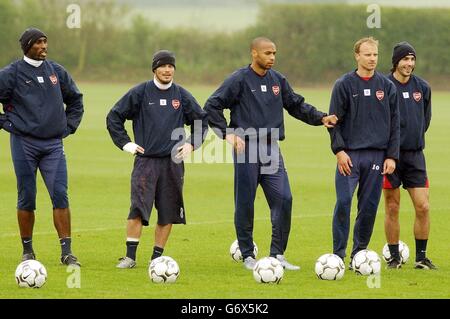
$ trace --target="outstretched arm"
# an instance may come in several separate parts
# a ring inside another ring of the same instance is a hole
[[[305,98],[299,94],[295,93],[285,78],[281,78],[281,84],[282,88],[281,93],[282,93],[283,105],[290,115],[308,124],[313,125],[325,125],[331,127],[336,123],[335,116],[327,116],[327,114],[317,110],[315,107],[305,102]]]

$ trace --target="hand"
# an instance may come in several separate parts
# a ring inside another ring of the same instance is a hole
[[[324,116],[321,121],[322,121],[323,125],[328,128],[333,128],[336,124],[338,120],[337,116],[333,114],[333,115]]]
[[[132,142],[130,142],[123,146],[123,150],[132,154],[135,155],[137,152],[141,154],[144,154],[145,150],[140,146]]]
[[[226,140],[229,144],[233,145],[233,147],[237,154],[244,152],[245,148],[245,142],[238,136],[234,134],[227,134],[226,136]]]
[[[337,164],[340,175],[347,176],[351,175],[351,167],[353,167],[353,165],[351,159],[345,151],[341,151],[336,154],[337,160]]]
[[[384,162],[382,175],[391,174],[393,173],[396,167],[396,161],[390,158],[386,158]]]
[[[189,143],[185,143],[184,145],[177,148],[178,153],[176,154],[175,158],[178,159],[183,159],[185,158],[193,151],[194,147]]]

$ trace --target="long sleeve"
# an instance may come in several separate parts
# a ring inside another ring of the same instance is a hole
[[[430,125],[432,113],[431,100],[431,89],[428,85],[427,87],[427,89],[424,95],[424,105],[425,111],[424,109],[425,115],[425,132],[427,131]]]
[[[223,113],[224,109],[231,109],[235,103],[240,91],[240,86],[239,73],[235,72],[228,78],[224,82],[208,99],[205,104],[204,109],[208,115],[208,120],[209,124],[218,136],[224,139],[226,134],[226,130],[228,126],[227,122]]]
[[[12,65],[10,65],[0,70],[0,103],[4,104],[8,103],[11,98],[12,93],[14,88],[15,80],[15,72]]]
[[[12,66],[9,66],[5,68],[0,70],[0,103],[2,103],[4,107],[5,107],[8,102],[10,101],[14,85],[14,73],[12,69]],[[6,115],[1,113],[0,114],[0,129],[2,128],[4,123],[7,119]]]
[[[346,149],[346,144],[343,137],[342,132],[342,126],[347,110],[348,100],[347,102],[344,86],[342,82],[338,80],[334,85],[330,102],[329,114],[333,114],[337,116],[339,120],[336,126],[328,129],[330,135],[331,143],[331,147],[334,154]]]
[[[60,78],[60,83],[63,100],[66,105],[65,111],[67,120],[67,124],[69,131],[68,133],[71,134],[75,133],[82,119],[84,111],[83,98],[83,94],[79,90],[72,78],[68,73],[68,72],[58,65],[56,65],[57,72]]]
[[[137,112],[140,104],[140,97],[136,88],[131,90],[120,99],[113,107],[108,114],[106,120],[107,128],[112,139],[114,143],[118,148],[122,150],[123,146],[129,142],[131,142],[131,139],[128,134],[125,128],[124,124],[126,120],[131,120]]]
[[[281,78],[282,91],[283,107],[287,110],[289,114],[295,118],[300,120],[308,124],[317,126],[322,124],[321,120],[327,114],[317,110],[314,106],[313,106],[305,102],[305,98],[299,94],[295,93],[285,78]]]
[[[185,120],[185,124],[190,126],[190,131],[191,135],[186,139],[186,142],[189,143],[196,149],[200,147],[204,141],[208,128],[207,114],[201,107],[193,96],[186,90],[182,89],[181,91],[182,97],[182,102]]]
[[[389,89],[389,100],[391,120],[390,135],[386,155],[387,158],[391,158],[395,160],[399,160],[400,144],[400,119],[399,104],[397,96],[397,91],[394,84],[392,82]]]

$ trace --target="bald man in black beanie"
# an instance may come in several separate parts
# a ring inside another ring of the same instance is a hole
[[[25,56],[0,70],[0,102],[3,106],[4,114],[0,114],[0,127],[10,133],[11,154],[17,179],[18,200],[17,215],[23,248],[22,261],[36,259],[32,244],[32,239],[35,217],[34,212],[36,208],[36,175],[38,168],[49,192],[53,206],[53,221],[59,237],[61,249],[61,264],[80,266],[77,258],[71,252],[71,221],[67,191],[67,168],[62,139],[76,131],[81,121],[83,113],[82,95],[69,74],[62,66],[52,61],[46,60],[48,44],[46,34],[37,28],[27,28],[18,40]]]
[[[387,262],[388,268],[395,269],[400,268],[403,262],[399,249],[400,231],[399,217],[400,199],[400,185],[407,190],[412,200],[415,210],[414,237],[415,235],[416,252],[415,269],[438,269],[426,256],[426,249],[430,229],[429,206],[429,184],[423,150],[425,146],[425,133],[429,127],[431,119],[431,89],[427,82],[413,74],[416,61],[416,52],[413,46],[406,42],[400,42],[394,46],[392,58],[393,67],[389,78],[396,86],[398,93],[401,126],[400,139],[400,154],[397,167],[393,174],[384,176],[383,184],[385,201],[385,232],[391,258]]]

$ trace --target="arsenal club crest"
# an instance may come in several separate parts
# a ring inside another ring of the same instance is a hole
[[[413,95],[414,100],[417,102],[419,102],[421,100],[422,96],[421,92],[414,92]]]
[[[58,83],[58,79],[57,79],[56,75],[51,75],[49,78],[52,84],[55,85]]]
[[[384,97],[384,91],[380,90],[379,90],[377,91],[376,92],[376,97],[379,98],[377,99],[381,101]]]
[[[172,100],[172,105],[174,109],[178,109],[180,105],[180,101],[176,99]]]
[[[275,85],[273,87],[272,85],[272,90],[275,95],[277,96],[279,94],[280,90],[279,86]]]

